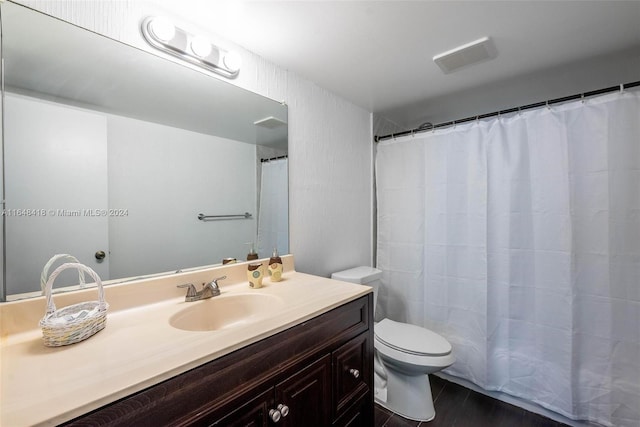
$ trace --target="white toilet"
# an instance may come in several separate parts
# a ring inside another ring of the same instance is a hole
[[[427,329],[420,327],[387,319],[374,324],[374,339],[375,357],[374,361],[375,383],[375,400],[383,407],[406,418],[418,421],[430,421],[435,417],[435,413],[428,375],[448,367],[455,362],[450,343],[443,337]],[[382,271],[371,267],[358,267],[332,274],[332,279],[372,286],[374,295],[374,311],[377,303],[377,294]]]

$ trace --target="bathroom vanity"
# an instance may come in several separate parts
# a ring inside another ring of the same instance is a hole
[[[246,263],[105,287],[110,306],[106,329],[87,340],[67,347],[49,348],[43,346],[36,320],[44,314],[44,301],[39,298],[0,305],[2,320],[2,398],[0,419],[1,425],[201,425],[368,426],[373,422],[373,316],[371,288],[295,272],[292,256],[283,257],[285,268],[282,282],[271,283],[267,280],[263,289],[250,290],[246,283]],[[175,286],[187,282],[199,283],[224,275],[228,278],[219,282],[223,295],[208,300],[188,303],[184,301],[184,290]],[[217,324],[177,323],[185,314],[205,304],[230,321]],[[253,315],[251,307],[241,320],[222,307],[239,301],[252,301],[256,308],[267,306]],[[95,288],[57,295],[57,306],[65,306],[76,300],[90,300]],[[25,321],[36,321],[27,327]]]
[[[66,425],[174,425],[265,426],[274,423],[286,426],[367,426],[371,424],[372,402],[372,340],[370,336],[370,296],[365,296],[303,323],[170,379],[70,422]]]

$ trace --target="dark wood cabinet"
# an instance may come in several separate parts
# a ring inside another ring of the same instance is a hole
[[[238,427],[258,427],[267,426],[269,421],[269,412],[274,406],[273,390],[269,390],[264,392],[220,419],[210,424],[211,426]]]
[[[275,389],[276,397],[276,405],[286,405],[288,412],[282,419],[282,426],[298,426],[321,427],[330,425],[331,377],[331,358],[328,354],[308,367],[277,385]]]
[[[244,426],[322,427],[329,426],[370,426],[373,422],[373,340],[372,293],[267,338],[71,421],[66,425],[99,426]]]
[[[331,398],[330,388],[331,370],[330,357],[327,355],[299,372],[279,383],[273,388],[252,399],[237,409],[210,424],[212,426],[267,426],[271,424],[286,426],[324,427],[330,425],[330,408],[328,404]]]
[[[372,366],[373,360],[370,356],[370,341],[367,334],[363,334],[346,343],[337,350],[333,352],[333,375],[334,417],[337,419],[357,400],[366,395],[370,390],[372,385],[369,381],[368,373],[372,370]]]

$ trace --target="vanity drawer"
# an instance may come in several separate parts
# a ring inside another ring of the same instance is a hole
[[[367,357],[373,353],[371,340],[368,333],[363,333],[340,347],[332,353],[333,373],[334,419],[339,418],[347,410],[359,399],[371,390],[372,380],[371,357]]]

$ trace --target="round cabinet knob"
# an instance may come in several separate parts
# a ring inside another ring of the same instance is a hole
[[[283,404],[279,404],[277,407],[277,408],[280,412],[283,418],[287,416],[289,413],[289,407]]]
[[[360,374],[359,370],[355,369],[350,369],[349,372],[355,379],[359,378]]]
[[[277,423],[279,422],[282,416],[281,412],[279,410],[275,409],[271,409],[269,412],[269,418],[270,418],[272,422]]]
[[[106,255],[105,251],[99,250],[101,251],[97,251],[94,256],[98,260],[103,260],[106,256]]]

